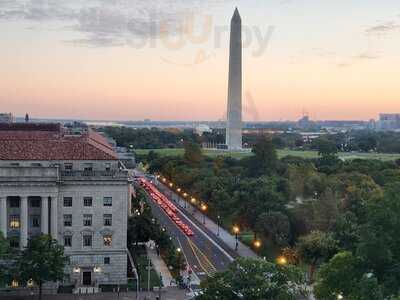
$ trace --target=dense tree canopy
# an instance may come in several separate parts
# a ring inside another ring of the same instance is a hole
[[[9,277],[10,267],[7,261],[10,257],[11,252],[10,249],[8,241],[4,237],[3,233],[0,230],[0,287],[9,280]]]
[[[297,299],[301,295],[305,295],[304,283],[304,279],[301,271],[295,267],[290,265],[282,266],[260,259],[255,259],[241,258],[234,261],[229,267],[227,271],[216,274],[211,278],[202,283],[204,294],[198,299],[203,300],[233,300],[237,299],[254,300],[276,299],[287,300]]]
[[[289,157],[279,160],[276,155],[275,146],[278,142],[267,138],[257,140],[252,157],[239,160],[228,157],[210,158],[202,155],[200,160],[181,157],[157,157],[149,160],[151,170],[161,174],[191,195],[208,204],[209,208],[207,212],[211,218],[221,217],[222,225],[229,229],[234,224],[239,224],[243,231],[251,231],[266,245],[274,244],[282,253],[291,253],[292,261],[308,265],[311,280],[315,278],[321,287],[321,292],[331,289],[331,285],[324,285],[326,272],[315,273],[319,268],[324,269],[338,253],[346,252],[351,254],[355,261],[360,262],[365,268],[361,270],[359,290],[367,293],[371,287],[377,286],[384,297],[397,295],[399,285],[400,246],[397,233],[400,227],[398,222],[400,197],[400,168],[398,163],[359,159],[343,161],[337,159],[338,146],[346,137],[338,136],[338,140],[327,138],[320,143],[320,159],[306,159]],[[271,255],[271,251],[261,251],[265,256]],[[371,278],[363,278],[364,274],[374,274]],[[200,157],[196,148],[194,157]],[[224,280],[222,275],[215,279]],[[335,263],[335,268],[340,265]]]

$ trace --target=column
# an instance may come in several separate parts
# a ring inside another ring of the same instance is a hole
[[[20,199],[20,246],[23,250],[27,245],[28,239],[28,197],[26,196],[21,196]]]
[[[57,224],[58,220],[58,198],[57,196],[53,196],[48,198],[51,199],[51,213],[50,217],[51,223],[51,234],[52,238],[57,240],[58,238],[58,233],[57,235],[58,228]]]
[[[49,218],[48,220],[49,213],[48,198],[46,197],[42,197],[41,200],[41,232],[46,235],[49,234]]]
[[[7,197],[0,196],[0,231],[2,231],[5,238],[6,237],[7,237]]]

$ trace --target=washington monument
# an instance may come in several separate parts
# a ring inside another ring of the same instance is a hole
[[[242,31],[241,18],[237,7],[231,20],[230,45],[229,68],[228,96],[227,113],[226,144],[229,150],[238,150],[242,149]]]

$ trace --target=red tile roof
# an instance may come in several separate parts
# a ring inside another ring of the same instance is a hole
[[[90,129],[81,135],[70,135],[60,126],[56,124],[12,124],[5,126],[0,125],[0,160],[117,160],[117,155],[104,137]]]

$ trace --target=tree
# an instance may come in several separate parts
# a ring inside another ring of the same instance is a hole
[[[377,280],[373,273],[367,271],[365,263],[359,258],[355,256],[350,252],[344,251],[337,254],[327,263],[323,265],[318,273],[318,279],[315,285],[314,291],[317,299],[330,300],[336,300],[339,295],[343,296],[344,299],[355,300],[378,300],[383,299],[382,289],[379,285]]]
[[[128,219],[127,240],[128,248],[133,244],[136,244],[140,242],[147,242],[151,239],[152,235],[155,230],[155,225],[151,209],[145,202],[147,195],[141,187],[136,190],[136,196],[132,202],[133,215]]]
[[[136,213],[128,219],[127,240],[128,246],[139,243],[148,242],[152,235],[154,225],[153,227],[152,219],[145,215],[140,213]]]
[[[263,138],[258,139],[253,147],[252,151],[255,155],[246,159],[242,159],[242,161],[246,166],[248,170],[249,175],[254,177],[266,174],[271,174],[276,169],[278,162],[278,158],[276,150],[274,145],[270,139],[265,137],[261,137]]]
[[[198,165],[203,159],[203,157],[201,149],[199,145],[195,143],[189,142],[185,142],[184,147],[185,152],[184,153],[184,160],[190,165]]]
[[[358,146],[361,151],[368,152],[376,149],[377,145],[377,141],[375,136],[371,135],[367,135],[360,137],[360,138],[358,142]]]
[[[2,232],[0,230],[0,286],[7,281],[8,281],[9,275],[8,277],[9,273],[10,266],[7,260],[9,259],[10,253],[10,249],[9,244],[7,240],[4,236]]]
[[[317,150],[319,155],[323,157],[324,158],[329,158],[336,157],[338,150],[334,142],[331,141],[326,138],[318,138],[318,139],[314,141],[314,146]]]
[[[333,167],[337,164],[338,160],[337,153],[338,153],[338,149],[335,143],[325,138],[320,138],[316,140],[315,139],[314,144],[320,157],[319,162],[319,168],[323,171],[330,173],[332,168]]]
[[[9,253],[9,245],[7,240],[4,236],[2,232],[0,230],[0,259],[3,259],[7,257]]]
[[[400,280],[400,237],[399,235],[400,221],[399,217],[400,213],[400,183],[387,186],[383,196],[372,200],[367,204],[366,222],[360,225],[360,237],[355,254],[356,253],[374,273],[385,289],[385,296],[393,295],[399,292]]]
[[[217,273],[212,277],[209,277],[202,285],[204,293],[199,299],[202,300],[214,299],[221,300],[233,300],[237,299],[254,300],[277,299],[294,300],[299,296],[305,294],[304,287],[304,279],[301,270],[291,265],[281,266],[261,259],[239,258],[232,263],[226,271]]]
[[[259,216],[257,221],[256,228],[260,232],[271,236],[274,242],[278,245],[283,246],[287,246],[290,240],[291,236],[291,230],[289,218],[284,214],[280,212],[276,212],[272,211],[273,212],[264,213]]]
[[[297,249],[299,256],[302,261],[310,266],[309,274],[309,278],[312,283],[314,277],[314,273],[317,265],[331,258],[338,250],[338,243],[332,236],[332,234],[319,231],[312,231],[309,235],[301,237],[297,245]]]
[[[343,214],[339,215],[333,227],[333,231],[334,237],[339,242],[339,246],[343,249],[348,250],[354,250],[356,247],[359,240],[359,225],[357,221],[357,217],[352,212],[348,211]]]
[[[257,221],[257,216],[264,212],[273,211],[280,211],[284,209],[285,202],[285,198],[282,193],[278,191],[277,177],[267,177],[265,176],[260,178],[241,180],[239,184],[235,186],[234,199],[234,204],[237,221],[244,225],[254,229]],[[242,204],[246,202],[246,206]]]
[[[42,299],[42,285],[46,282],[55,282],[64,278],[64,269],[69,259],[64,254],[64,248],[48,235],[39,235],[41,236],[34,237],[29,240],[26,248],[22,251],[21,256],[18,261],[18,274],[20,280],[26,282],[31,280],[39,286],[39,299]]]
[[[366,216],[366,209],[369,202],[374,201],[378,198],[382,197],[382,189],[374,181],[370,176],[365,175],[355,172],[345,174],[341,174],[337,176],[339,184],[337,186],[337,190],[342,196],[341,206],[343,211],[351,211],[358,218],[358,222],[362,223],[365,222]]]

